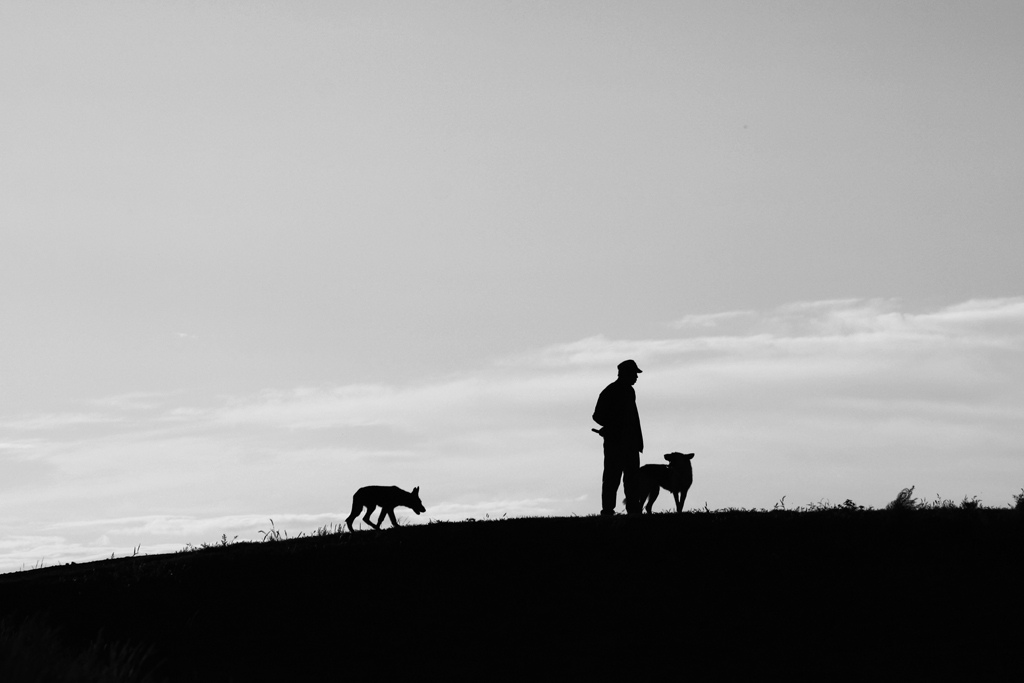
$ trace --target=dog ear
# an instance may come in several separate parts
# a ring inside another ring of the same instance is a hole
[[[694,458],[695,454],[696,453],[691,453],[689,454],[685,454],[687,458],[691,460]]]

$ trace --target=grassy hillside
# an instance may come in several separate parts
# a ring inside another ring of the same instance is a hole
[[[436,524],[259,543],[243,543],[160,556],[143,556],[0,575],[0,680],[200,680],[205,681],[398,679],[411,675],[480,680],[575,680],[625,675],[655,678],[666,662],[675,676],[780,675],[796,679],[895,678],[961,671],[976,679],[1014,664],[1024,622],[1024,591],[1020,586],[1024,555],[1024,515],[1020,510],[951,508],[904,511],[860,510],[852,507],[796,511],[718,511],[636,517],[538,518]]]

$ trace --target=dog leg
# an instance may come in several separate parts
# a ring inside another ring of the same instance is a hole
[[[679,490],[678,496],[677,511],[682,512],[685,502],[689,487],[688,486]]]
[[[370,526],[374,528],[379,530],[379,523],[377,524],[374,523],[371,518],[371,514],[373,513],[377,506],[372,504],[367,507],[366,513],[362,519]]]
[[[362,510],[363,506],[354,502],[352,511],[348,517],[345,521],[350,532],[354,531],[352,523],[357,517]]]
[[[647,513],[651,514],[654,503],[658,497],[660,492],[660,486],[653,486],[650,491],[645,508]]]
[[[673,492],[675,499],[677,512],[681,512],[682,513],[689,486],[681,488],[678,492]]]

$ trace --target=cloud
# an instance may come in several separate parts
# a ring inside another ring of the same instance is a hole
[[[105,410],[128,411],[138,411],[153,410],[160,407],[167,394],[152,392],[133,392],[90,400],[89,405]]]
[[[270,522],[295,533],[345,518],[353,490],[367,484],[419,485],[431,519],[509,515],[588,514],[596,511],[602,448],[589,420],[598,392],[614,378],[616,363],[633,357],[645,371],[636,387],[647,445],[644,462],[660,462],[662,452],[696,452],[692,505],[768,507],[784,495],[795,504],[825,499],[883,506],[905,485],[955,498],[976,494],[989,504],[1008,503],[1024,482],[1024,297],[971,301],[929,311],[909,311],[897,300],[842,300],[793,304],[762,312],[731,312],[678,326],[663,338],[619,339],[595,336],[522,353],[460,375],[420,382],[276,389],[203,403],[151,406],[143,395],[107,401],[113,415],[133,415],[130,420],[97,419],[93,413],[48,414],[3,422],[31,431],[31,438],[4,438],[3,457],[33,460],[17,489],[5,491],[0,510],[10,520],[29,508],[38,511],[22,535],[63,534],[77,557],[97,543],[101,550],[216,540],[221,534],[251,536]],[[88,432],[69,432],[64,425],[90,423]],[[69,526],[67,519],[95,521]]]
[[[546,516],[557,514],[567,503],[582,502],[585,496],[573,501],[551,498],[539,498],[516,500],[491,500],[468,503],[456,502],[443,503],[427,510],[432,519],[446,521],[470,518],[488,518]]]
[[[731,331],[653,339],[611,339],[595,336],[504,359],[471,375],[423,385],[310,388],[239,399],[216,414],[216,421],[292,430],[377,425],[382,437],[403,433],[403,445],[441,468],[461,453],[497,463],[511,457],[523,467],[555,468],[562,460],[593,468],[593,441],[586,441],[593,401],[622,358],[633,357],[646,370],[637,389],[649,443],[658,450],[699,449],[713,462],[738,462],[767,481],[814,480],[816,470],[827,481],[838,464],[859,459],[868,464],[876,458],[865,450],[899,449],[898,462],[914,462],[926,474],[936,460],[952,467],[970,445],[1005,449],[1022,435],[1012,420],[1022,406],[1021,355],[1024,348],[1024,298],[971,301],[928,312],[906,312],[896,300],[841,300],[792,304],[761,313],[727,313]],[[764,498],[742,489],[722,498],[741,503]],[[862,480],[855,487],[863,496],[868,487]]]
[[[0,421],[0,429],[12,431],[51,431],[59,429],[108,424],[121,421],[118,417],[103,414],[91,413],[52,413],[21,416]]]
[[[299,513],[280,513],[276,515],[256,514],[241,514],[206,517],[179,515],[153,515],[134,517],[81,520],[52,524],[50,529],[64,533],[69,531],[90,530],[102,531],[107,537],[142,538],[163,537],[187,539],[204,539],[226,535],[248,533],[248,541],[261,530],[273,528],[285,531],[292,529],[295,534],[342,521],[345,516],[338,513],[303,514]]]
[[[25,570],[74,562],[79,563],[108,558],[112,555],[123,556],[134,554],[136,547],[121,547],[111,546],[107,540],[101,537],[87,543],[69,541],[66,537],[55,535],[9,535],[0,540],[0,573]],[[166,548],[161,548],[161,552],[172,552],[180,548]]]
[[[0,452],[6,451],[15,452],[21,452],[31,450],[34,445],[32,441],[20,440],[22,441],[6,442],[0,442]]]
[[[688,315],[670,324],[673,328],[683,330],[692,329],[703,331],[721,327],[721,326],[749,319],[756,315],[754,311],[745,310],[709,314],[695,315]]]

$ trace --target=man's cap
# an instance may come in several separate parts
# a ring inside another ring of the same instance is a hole
[[[624,361],[620,363],[617,367],[620,373],[624,371],[629,371],[634,372],[638,374],[642,372],[639,368],[634,360],[630,359]]]

